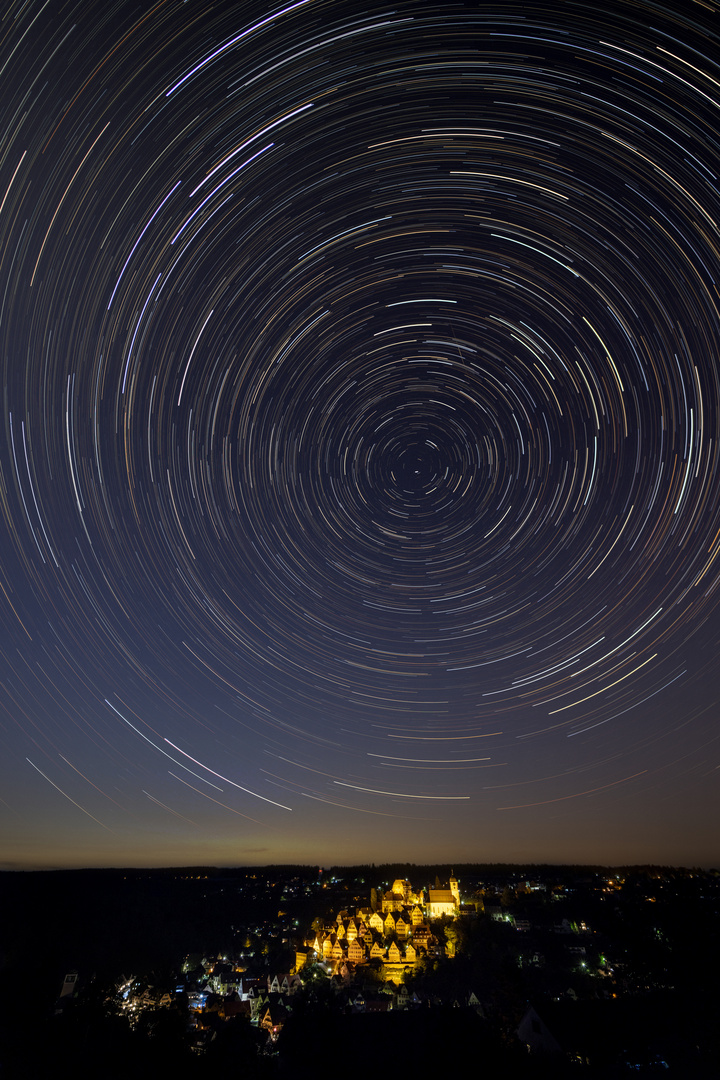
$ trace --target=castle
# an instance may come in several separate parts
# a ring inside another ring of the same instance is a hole
[[[425,957],[454,956],[454,941],[445,939],[441,926],[431,924],[443,916],[456,917],[460,910],[459,881],[451,875],[447,888],[436,887],[416,892],[408,879],[395,879],[391,889],[383,894],[378,905],[376,891],[372,889],[371,906],[339,911],[333,924],[317,926],[314,935],[305,941],[305,948],[296,953],[296,970],[309,961],[323,961],[331,974],[350,974],[355,967],[372,963],[380,968],[385,981],[402,982],[407,971],[412,971]]]

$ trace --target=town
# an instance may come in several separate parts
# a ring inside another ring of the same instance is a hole
[[[344,1055],[349,1041],[354,1053],[344,1066],[345,1075],[360,1075],[373,1064],[438,1065],[449,1044],[481,1049],[485,1061],[512,1068],[517,1076],[668,1075],[710,1077],[720,1055],[714,1019],[718,1004],[720,876],[714,871],[660,868],[398,867],[195,869],[3,876],[3,885],[16,885],[15,920],[28,919],[28,896],[43,878],[44,922],[26,930],[40,947],[34,963],[34,991],[44,955],[69,966],[47,990],[46,1012],[31,1019],[49,1053],[78,1053],[77,1032],[83,1031],[82,1053],[111,1054],[119,1074],[130,1066],[138,1077],[175,1064],[200,1077],[216,1066],[241,1066],[247,1076],[308,1075],[318,1042]],[[30,1019],[26,1014],[7,1024],[17,1007],[17,999],[5,1008],[11,1076],[14,1055],[27,1061]],[[30,947],[25,940],[17,956],[9,948],[4,963],[16,986]]]

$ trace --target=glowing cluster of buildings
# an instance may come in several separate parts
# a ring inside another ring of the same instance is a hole
[[[452,875],[446,888],[436,887],[416,892],[408,879],[396,879],[390,889],[379,897],[376,890],[371,890],[370,906],[339,911],[331,925],[317,918],[313,925],[313,935],[305,940],[304,947],[295,954],[297,971],[308,962],[322,963],[329,975],[351,975],[358,966],[371,965],[377,968],[385,981],[402,982],[407,972],[412,970],[427,957],[454,956],[454,938],[444,933],[444,926],[437,922],[444,916],[453,921],[460,913],[459,881]]]

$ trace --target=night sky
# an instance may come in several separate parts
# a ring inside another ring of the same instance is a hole
[[[714,0],[601,4],[303,0],[290,4],[109,0],[8,0],[0,26],[0,352],[3,367],[0,460],[0,865],[5,868],[380,861],[501,861],[719,863],[720,556],[720,10]]]

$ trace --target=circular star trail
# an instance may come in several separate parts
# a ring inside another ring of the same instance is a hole
[[[307,0],[281,5],[118,1],[114,4],[11,5],[1,25],[0,334],[4,372],[2,479],[3,695],[11,812],[35,829],[59,813],[69,828],[131,836],[294,836],[321,827],[328,810],[360,831],[373,815],[431,824],[496,821],[500,810],[594,813],[670,783],[706,783],[711,706],[692,697],[714,654],[720,543],[719,249],[720,75],[716,4],[619,3],[601,12],[580,4],[472,6],[405,0],[393,5]]]

